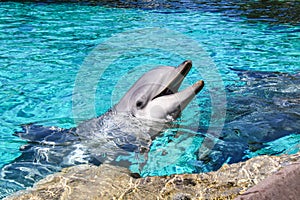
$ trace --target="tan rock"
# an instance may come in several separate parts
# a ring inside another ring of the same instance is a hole
[[[255,200],[280,199],[299,200],[300,196],[300,163],[296,163],[287,166],[262,181],[237,197],[236,200]]]
[[[186,200],[191,199],[232,199],[243,193],[249,188],[259,183],[267,177],[277,172],[284,167],[294,164],[300,163],[300,153],[292,155],[272,156],[260,156],[247,161],[230,165],[224,165],[222,168],[215,172],[195,174],[186,174],[161,177],[133,178],[127,169],[115,166],[104,164],[98,167],[89,165],[83,165],[67,168],[58,173],[49,176],[39,182],[31,189],[26,190],[7,198],[11,200],[23,200],[74,199],[78,200],[83,199],[97,199],[101,200],[110,199],[141,199],[145,200],[160,199]]]

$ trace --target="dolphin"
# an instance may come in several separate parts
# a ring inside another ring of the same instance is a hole
[[[14,134],[28,141],[27,145],[20,148],[21,155],[12,162],[4,166],[1,170],[0,182],[4,180],[11,180],[21,188],[32,186],[33,183],[51,173],[61,170],[61,168],[84,163],[91,163],[97,165],[105,162],[114,164],[125,165],[118,163],[117,158],[121,155],[127,155],[131,153],[138,154],[146,153],[149,149],[154,138],[179,117],[182,111],[195,96],[204,87],[204,82],[201,80],[181,91],[178,90],[182,82],[192,67],[192,61],[188,60],[181,63],[178,67],[164,66],[158,67],[146,73],[136,81],[136,82],[120,100],[117,104],[104,114],[98,117],[82,122],[76,127],[65,129],[57,127],[46,127],[36,124],[22,125],[23,131]]]

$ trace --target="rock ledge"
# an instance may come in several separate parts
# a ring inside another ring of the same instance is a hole
[[[49,176],[37,183],[33,188],[19,192],[7,198],[10,200],[20,200],[69,199],[85,200],[88,199],[97,199],[101,200],[110,199],[171,199],[178,200],[201,199],[240,199],[267,199],[268,196],[276,194],[277,199],[281,199],[279,195],[285,195],[291,199],[295,199],[300,196],[300,152],[292,155],[272,156],[260,156],[244,162],[229,165],[225,165],[217,171],[208,173],[175,175],[162,177],[133,178],[127,169],[106,164],[99,166],[84,165],[76,166],[64,169],[60,172]],[[286,189],[281,186],[286,184]],[[296,187],[288,187],[292,185]]]

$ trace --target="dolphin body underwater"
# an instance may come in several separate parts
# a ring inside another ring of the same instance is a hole
[[[152,140],[168,126],[168,123],[179,117],[181,112],[193,98],[204,86],[204,82],[201,80],[183,90],[178,92],[180,85],[192,67],[192,62],[188,60],[176,67],[165,66],[156,68],[146,73],[136,82],[116,105],[107,112],[99,117],[85,121],[73,128],[67,129],[55,127],[44,127],[40,125],[32,124],[22,126],[23,131],[14,133],[19,137],[28,141],[28,143],[20,149],[21,155],[12,162],[4,166],[1,170],[1,181],[6,180],[13,184],[21,189],[31,186],[35,182],[49,174],[59,171],[64,167],[72,166],[77,164],[90,163],[97,165],[104,163],[115,163],[123,166],[127,164],[116,159],[121,155],[127,155],[131,153],[138,153],[142,154],[148,151],[151,145]]]

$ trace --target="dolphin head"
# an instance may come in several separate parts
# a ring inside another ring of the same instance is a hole
[[[144,74],[130,89],[114,107],[114,110],[118,113],[128,113],[135,117],[157,121],[170,121],[174,120],[179,116],[181,112],[193,98],[204,86],[204,82],[201,80],[189,87],[179,92],[177,92],[182,82],[192,67],[192,62],[188,60],[176,67],[165,66],[156,68]]]

